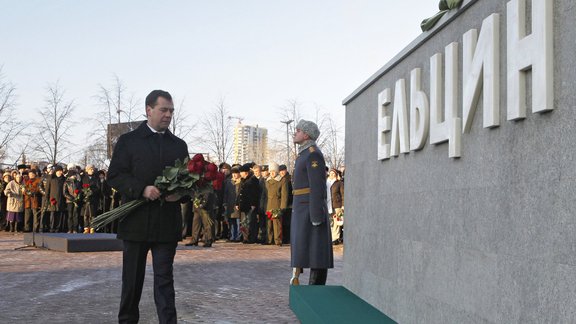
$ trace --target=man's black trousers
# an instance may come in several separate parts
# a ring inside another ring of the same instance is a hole
[[[140,242],[128,241],[124,240],[122,282],[122,290],[119,314],[118,315],[119,323],[137,323],[139,319],[139,309],[138,307],[141,296],[145,276],[147,255],[149,250],[152,250],[152,255],[154,278],[154,298],[160,323],[177,323],[175,303],[175,296],[173,274],[173,262],[176,251],[177,242],[169,243]]]

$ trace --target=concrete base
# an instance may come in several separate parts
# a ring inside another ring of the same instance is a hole
[[[52,250],[66,252],[87,252],[110,251],[120,251],[123,249],[123,245],[122,241],[117,239],[115,234],[96,233],[92,234],[78,234],[56,233],[35,233],[34,237],[35,245]],[[33,233],[24,233],[24,245],[33,245]]]

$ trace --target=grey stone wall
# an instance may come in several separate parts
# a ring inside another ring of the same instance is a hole
[[[393,89],[396,79],[404,78],[409,83],[411,69],[421,67],[424,92],[429,96],[429,60],[432,55],[444,52],[444,47],[454,41],[459,42],[459,103],[462,99],[462,34],[473,28],[479,29],[483,19],[494,13],[501,13],[501,53],[506,51],[506,0],[465,1],[462,11],[445,16],[433,31],[423,34],[346,100],[346,216],[344,266],[344,285],[400,323],[576,323],[576,59],[576,2],[572,0],[554,0],[554,76],[555,110],[541,114],[532,114],[529,106],[527,119],[514,122],[506,120],[506,55],[501,55],[501,120],[499,128],[487,129],[482,127],[482,99],[478,106],[470,133],[462,135],[462,158],[448,159],[448,144],[426,145],[423,150],[382,161],[377,161],[377,94],[386,88]]]

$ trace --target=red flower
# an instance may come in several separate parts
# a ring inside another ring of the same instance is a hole
[[[187,168],[189,172],[190,173],[194,173],[194,165],[195,165],[194,161],[190,160],[189,160],[187,164]]]
[[[266,211],[266,214],[268,219],[272,219],[272,212],[270,211]]]
[[[54,198],[50,198],[50,201],[51,205],[55,206],[57,204],[57,200]]]
[[[78,190],[80,189],[75,189],[74,192],[75,195],[78,195],[80,191]]]
[[[90,184],[83,184],[82,187],[85,188],[89,188],[90,186]]]
[[[213,189],[218,190],[222,189],[224,180],[225,180],[225,176],[223,173],[219,172],[217,172],[214,180],[212,184],[213,185]]]
[[[190,161],[187,166],[187,168],[190,173],[197,174],[201,174],[203,171],[204,165],[203,167],[203,162],[200,161],[196,162]]]
[[[213,163],[210,163],[206,165],[205,168],[206,171],[209,172],[213,173],[218,171],[218,167]]]
[[[205,161],[204,158],[202,154],[199,153],[194,155],[191,161],[196,162],[194,163],[199,162],[203,162]]]
[[[218,172],[211,172],[209,171],[204,174],[204,178],[208,181],[216,180]]]

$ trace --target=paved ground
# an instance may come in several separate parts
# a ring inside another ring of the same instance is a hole
[[[23,246],[23,234],[13,235],[0,231],[0,323],[115,323],[121,284],[121,252],[69,253],[31,249],[15,251],[14,247]],[[176,299],[179,323],[297,323],[298,321],[288,306],[288,284],[291,273],[289,266],[290,250],[288,246],[281,247],[218,242],[210,248],[179,246],[175,261],[175,277]],[[152,291],[152,276],[151,261],[149,256],[145,286],[140,306],[141,318],[140,323],[157,323]],[[335,247],[335,269],[329,271],[328,284],[341,284],[342,258],[342,245]],[[308,274],[307,270],[302,281],[307,282]]]

